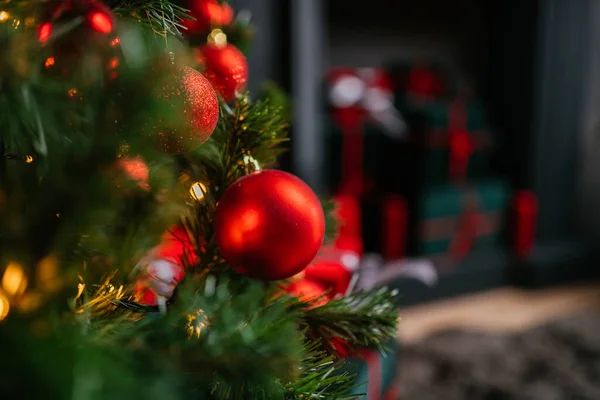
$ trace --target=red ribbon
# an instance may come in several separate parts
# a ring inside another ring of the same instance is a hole
[[[334,199],[336,206],[336,214],[339,225],[339,231],[338,238],[357,237],[361,237],[362,229],[360,201],[355,197],[350,195],[337,195]]]
[[[521,258],[529,255],[534,245],[537,221],[538,209],[538,202],[536,197],[532,192],[523,190],[516,193],[513,203],[513,207],[515,214],[514,250],[517,257]]]
[[[450,178],[454,181],[465,182],[467,179],[468,164],[474,148],[471,138],[467,131],[467,112],[464,103],[460,100],[455,100],[449,107],[448,123],[449,127],[448,135],[450,156],[449,159],[449,166]]]
[[[332,118],[342,131],[342,164],[340,193],[358,196],[368,190],[367,186],[371,183],[366,181],[363,170],[364,156],[364,123],[370,116],[370,112],[363,107],[361,98],[354,104],[336,108],[335,103],[332,113]],[[354,77],[363,81],[367,88],[381,88],[387,91],[392,92],[392,84],[388,74],[382,70],[370,70],[362,76],[358,71],[346,68],[333,68],[328,75],[329,84],[333,86],[338,81],[346,77]]]
[[[372,400],[381,400],[382,388],[382,375],[381,356],[378,352],[371,350],[361,350],[360,353],[366,362],[368,370],[367,377],[368,375],[368,380],[367,399]]]
[[[406,201],[402,196],[396,195],[389,195],[384,199],[383,212],[383,247],[382,252],[385,259],[389,260],[402,259],[405,255],[406,237],[407,231],[408,209]]]
[[[382,400],[397,400],[400,398],[401,392],[400,385],[396,382],[394,382],[386,391],[384,395],[384,399]]]
[[[477,208],[477,204],[475,200],[470,200],[466,205],[463,213],[460,215],[459,228],[452,241],[450,247],[450,253],[454,260],[456,262],[460,261],[466,257],[471,250],[474,239],[477,235],[477,223],[478,219]]]

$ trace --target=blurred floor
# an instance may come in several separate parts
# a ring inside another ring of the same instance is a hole
[[[402,310],[399,337],[402,343],[397,366],[397,373],[393,386],[399,389],[399,397],[393,396],[394,400],[600,400],[600,284],[587,284],[533,291],[505,288],[465,297]]]
[[[511,288],[502,288],[482,293],[408,308],[401,310],[398,338],[402,343],[413,343],[425,337],[443,330],[462,328],[477,332],[510,332],[521,331],[557,318],[587,309],[600,309],[600,283],[574,285],[533,291]]]

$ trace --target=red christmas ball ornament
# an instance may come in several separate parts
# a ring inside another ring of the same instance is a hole
[[[216,242],[222,254],[235,271],[248,277],[265,280],[278,280],[292,277],[304,269],[315,257],[322,243],[325,230],[325,219],[320,201],[308,185],[294,175],[273,169],[256,172],[241,178],[228,188],[218,203],[214,218],[214,225]]]
[[[187,36],[193,36],[206,33],[213,27],[228,25],[233,20],[233,10],[227,3],[221,4],[216,0],[188,0],[187,5],[189,9],[189,15],[196,19],[194,20],[185,19],[182,24],[186,29],[183,33]]]
[[[204,74],[214,87],[217,92],[227,101],[233,100],[237,94],[245,89],[248,78],[248,64],[246,58],[242,52],[234,46],[230,44],[222,45],[212,43],[204,46],[199,49],[199,54],[200,62],[204,67]]]
[[[208,140],[215,129],[219,116],[219,106],[215,91],[210,83],[200,72],[188,67],[183,67],[158,89],[156,94],[164,108],[152,117],[149,124],[150,138],[154,145],[159,151],[170,154],[182,154],[193,150]]]

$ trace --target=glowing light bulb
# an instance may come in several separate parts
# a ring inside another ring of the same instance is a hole
[[[110,16],[103,12],[96,11],[91,13],[88,18],[93,29],[101,33],[106,34],[110,33],[113,28],[113,24]]]
[[[225,33],[220,29],[214,29],[209,35],[208,40],[216,46],[219,47],[225,47],[227,44],[227,37]]]
[[[43,43],[47,41],[50,37],[52,32],[52,24],[48,22],[43,24],[39,27],[38,33],[38,37],[39,41]]]
[[[15,263],[9,263],[4,273],[2,280],[2,287],[4,291],[10,296],[14,296],[18,294],[22,294],[26,290],[27,284],[27,279],[25,273],[23,269],[19,264]]]
[[[0,291],[0,321],[2,321],[7,316],[10,309],[10,305],[8,300]]]
[[[52,56],[46,59],[44,64],[46,68],[48,68],[52,67],[55,63],[55,57]]]
[[[196,182],[191,186],[190,190],[190,194],[193,199],[197,201],[200,201],[204,199],[205,194],[207,190],[205,186],[205,185],[200,182]]]

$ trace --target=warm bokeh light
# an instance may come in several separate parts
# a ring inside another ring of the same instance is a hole
[[[214,29],[210,34],[209,33],[208,42],[213,44],[219,47],[223,47],[227,45],[227,37],[225,33],[220,29]]]
[[[114,38],[111,42],[111,46],[116,47],[119,43],[120,45],[120,39],[121,38],[118,37]]]
[[[27,279],[24,271],[21,265],[14,263],[9,263],[9,264],[4,272],[2,280],[2,287],[5,293],[10,296],[13,296],[24,293],[27,287]]]
[[[41,43],[45,42],[50,38],[52,31],[52,24],[48,22],[43,24],[39,27],[38,34],[38,38]]]
[[[199,201],[203,200],[207,189],[205,185],[200,182],[195,182],[190,188],[190,195],[194,200]]]
[[[244,164],[247,165],[251,165],[254,171],[259,171],[262,169],[261,168],[258,162],[255,158],[250,155],[245,155],[243,159]]]
[[[189,314],[187,317],[188,322],[186,327],[188,332],[189,337],[191,338],[200,339],[201,334],[204,330],[209,324],[208,320],[206,317],[204,310],[200,309],[194,314]]]
[[[104,34],[110,33],[112,31],[113,25],[111,18],[106,13],[100,12],[94,12],[90,14],[89,19],[92,27],[97,31]]]
[[[2,321],[7,316],[10,309],[10,305],[7,298],[3,295],[1,291],[0,292],[0,321]]]
[[[25,158],[25,162],[28,163],[28,164],[33,162],[34,160],[33,156],[29,155],[26,155]]]
[[[70,97],[74,97],[77,93],[78,92],[77,89],[73,88],[71,89],[69,89],[68,94]]]
[[[112,58],[114,59],[111,59],[109,63],[109,67],[114,69],[115,68],[118,66],[119,62],[117,58]]]
[[[36,272],[38,281],[41,289],[49,292],[53,292],[59,289],[60,285],[60,277],[58,269],[58,259],[55,255],[51,255],[44,258],[37,264],[37,268]]]
[[[51,56],[52,57],[47,58],[44,65],[45,65],[46,68],[48,68],[52,67],[55,63],[55,57]]]
[[[9,14],[5,11],[1,11],[0,14],[0,22],[4,22],[9,18]]]

